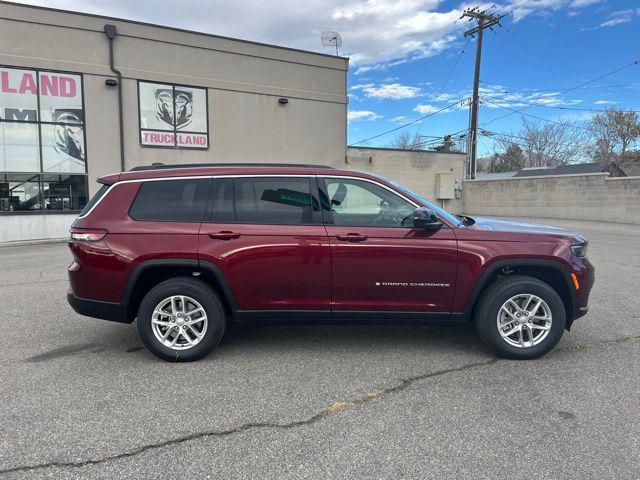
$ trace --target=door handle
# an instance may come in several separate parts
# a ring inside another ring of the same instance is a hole
[[[341,241],[358,242],[364,241],[367,240],[368,236],[366,235],[355,233],[347,233],[349,234],[341,235],[336,235],[336,238]]]
[[[240,237],[240,234],[229,231],[220,231],[222,232],[214,233],[210,233],[208,234],[211,239],[223,240],[227,240],[236,239]]]

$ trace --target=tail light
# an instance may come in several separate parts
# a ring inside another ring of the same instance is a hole
[[[98,241],[102,239],[107,235],[108,231],[105,229],[92,229],[72,228],[70,231],[70,237],[72,241],[76,241],[91,242]]]

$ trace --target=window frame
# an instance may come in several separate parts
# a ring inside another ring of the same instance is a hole
[[[209,193],[208,218],[203,222],[214,224],[260,225],[285,227],[308,226],[315,226],[323,224],[322,213],[322,207],[320,203],[318,180],[316,175],[291,175],[283,174],[281,175],[275,174],[273,175],[250,175],[222,176],[214,176],[213,181],[215,182],[220,180],[231,179],[232,183],[232,200],[234,216],[234,221],[225,220],[221,222],[214,218],[213,209],[213,193],[215,190],[215,184],[213,183]],[[257,178],[271,178],[275,179],[288,178],[304,178],[309,181],[310,191],[313,201],[317,202],[319,208],[317,211],[312,209],[312,215],[313,221],[310,223],[274,223],[256,222],[238,221],[237,217],[236,194],[236,180],[253,179]]]
[[[39,171],[22,171],[0,170],[0,176],[17,175],[29,175],[38,176],[39,204],[43,207],[45,201],[43,176],[48,175],[68,175],[83,176],[87,203],[90,199],[88,180],[88,168],[89,156],[87,150],[87,125],[85,95],[84,74],[81,72],[4,64],[0,64],[0,68],[28,71],[34,72],[35,76],[37,93],[36,98],[36,120],[21,120],[0,118],[0,124],[18,124],[37,125],[37,142]],[[46,121],[42,120],[41,109],[41,93],[40,76],[41,72],[79,76],[80,80],[81,98],[83,117],[82,124],[64,122]],[[44,163],[43,144],[42,125],[55,125],[81,126],[83,133],[84,163],[84,172],[72,172],[44,171]],[[79,214],[83,209],[57,210],[49,210],[42,208],[37,210],[15,211],[6,211],[0,210],[0,216],[12,215]]]
[[[153,81],[141,79],[137,79],[138,126],[138,141],[141,148],[180,150],[208,151],[211,149],[209,108],[209,88],[200,86],[158,81]],[[206,128],[206,132],[180,130],[180,132],[199,135],[206,135],[207,141],[207,148],[181,146],[177,144],[177,137],[178,131],[175,120],[175,103],[176,105],[175,91],[176,87],[181,87],[204,90],[205,94]],[[172,90],[173,110],[173,129],[164,130],[151,128],[142,128],[141,106],[140,93],[140,86],[142,83],[151,84],[166,85],[171,86]],[[174,146],[164,145],[152,145],[142,144],[142,132],[168,133],[172,132],[174,136]]]
[[[396,229],[400,228],[413,230],[415,227],[411,226],[371,225],[339,225],[335,223],[334,215],[331,209],[326,179],[338,179],[364,182],[373,184],[388,191],[403,201],[413,206],[414,209],[420,207],[416,202],[400,194],[391,188],[378,182],[365,178],[340,175],[321,175],[317,178],[320,194],[327,200],[323,203],[321,200],[321,208],[324,225],[340,227],[365,228],[387,228]]]

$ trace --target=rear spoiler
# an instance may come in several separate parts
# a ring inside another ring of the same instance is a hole
[[[118,182],[120,178],[121,173],[114,173],[116,174],[111,174],[100,177],[99,176],[96,180],[99,184],[110,186]]]

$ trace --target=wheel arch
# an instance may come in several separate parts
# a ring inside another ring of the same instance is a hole
[[[548,259],[504,259],[492,263],[486,266],[465,305],[464,314],[467,319],[472,320],[475,308],[484,291],[497,279],[508,275],[517,274],[531,276],[547,283],[558,293],[564,304],[567,316],[567,329],[571,325],[571,320],[574,316],[574,310],[576,302],[576,293],[570,276],[571,270],[560,261]]]
[[[165,280],[177,277],[187,277],[199,279],[213,288],[219,296],[227,314],[231,317],[237,309],[237,303],[234,295],[222,271],[214,263],[187,258],[166,259],[166,258],[143,261],[134,268],[126,284],[123,294],[122,302],[126,307],[127,319],[130,323],[135,319],[141,302],[147,292],[156,285]]]

